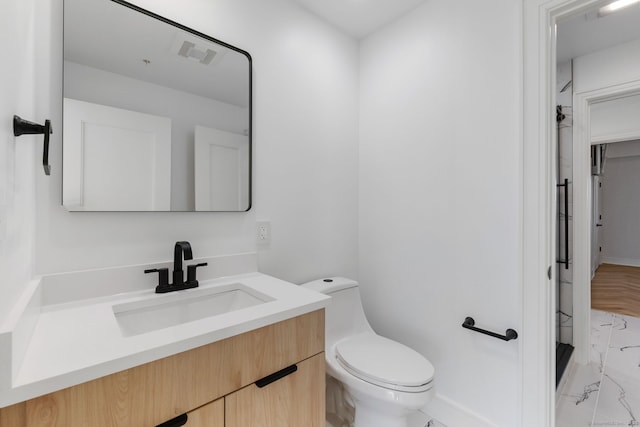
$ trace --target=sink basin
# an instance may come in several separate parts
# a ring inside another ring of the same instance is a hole
[[[235,311],[265,303],[275,299],[240,283],[235,283],[208,289],[204,288],[176,292],[142,300],[114,305],[112,307],[121,331],[124,336],[133,336],[173,326]]]

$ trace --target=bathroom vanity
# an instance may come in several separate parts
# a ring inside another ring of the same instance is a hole
[[[42,278],[27,291],[7,329],[0,331],[0,341],[9,344],[0,347],[0,427],[147,426],[325,426],[324,308],[329,298],[290,283],[256,272],[203,280],[199,288],[165,294],[155,294],[149,277],[142,274],[140,265],[121,269],[81,272]],[[106,277],[118,277],[122,282],[135,284],[138,289],[111,288],[113,295],[99,295],[104,286],[96,286]],[[206,259],[218,272],[230,263],[228,257]],[[141,278],[144,289],[134,280],[126,280],[128,276]],[[156,321],[162,318],[173,319],[169,325]]]
[[[324,309],[313,312],[207,345],[10,406],[0,411],[0,425],[16,427],[91,426],[155,426],[186,413],[186,423],[173,425],[200,426],[324,426],[325,411],[324,404],[325,383],[324,366]],[[296,366],[297,370],[262,387],[255,384],[259,380],[290,366]]]

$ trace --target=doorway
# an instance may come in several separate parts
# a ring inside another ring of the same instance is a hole
[[[524,0],[524,78],[523,213],[523,330],[521,348],[523,357],[522,425],[528,427],[555,426],[555,296],[553,285],[556,260],[555,233],[556,180],[554,176],[556,161],[555,111],[556,107],[556,24],[605,4],[603,0]],[[589,294],[574,292],[574,342],[577,356],[589,360],[590,338]],[[590,279],[590,241],[575,232],[573,263],[576,275],[580,272],[584,276],[574,277],[574,283],[587,283]],[[630,80],[640,80],[640,72],[635,71],[640,65],[640,56],[628,57],[627,76],[619,74],[600,76],[618,79],[609,86],[616,86],[620,93],[631,90]],[[589,94],[590,98],[574,96],[573,116],[589,112],[590,103],[606,98],[608,94],[596,91]],[[588,181],[574,184],[574,209],[579,208],[581,212],[589,212]],[[590,177],[589,154],[583,150],[573,154],[577,168],[573,175]],[[588,230],[590,219],[576,213],[572,230]],[[574,122],[574,132],[577,138],[584,138],[588,130]],[[586,35],[583,39],[600,40]],[[588,308],[581,311],[576,305]]]
[[[617,344],[626,340],[633,321],[626,317],[606,312],[592,311],[591,296],[591,280],[598,265],[606,260],[606,223],[610,225],[610,231],[620,224],[607,219],[606,206],[607,161],[616,157],[613,153],[626,151],[613,148],[618,141],[640,137],[640,126],[635,119],[628,120],[640,113],[640,79],[612,81],[609,76],[616,74],[610,70],[621,65],[612,57],[608,63],[601,59],[609,52],[605,50],[590,54],[589,60],[574,60],[574,75],[598,74],[599,78],[591,80],[590,85],[582,83],[575,85],[573,97],[574,128],[573,137],[573,256],[573,293],[574,339],[576,346],[575,365],[569,369],[566,387],[559,389],[558,427],[578,425],[635,425],[635,413],[640,412],[640,384],[624,372],[624,360],[616,360],[616,356],[629,346]],[[618,58],[624,62],[628,46],[618,50]],[[622,158],[640,156],[639,152],[622,154]],[[640,41],[634,41],[633,45],[640,49]],[[570,420],[579,420],[573,425]]]
[[[591,302],[592,309],[640,318],[640,243],[640,225],[638,221],[640,214],[640,191],[637,184],[640,180],[640,140],[634,140],[592,145],[592,160],[595,152],[602,159],[599,174],[594,176],[593,195],[592,236],[592,261]],[[634,116],[640,113],[640,96],[637,96],[639,105],[634,109],[633,98],[624,98],[625,110],[636,110]],[[640,134],[640,125],[636,125],[634,118],[628,125],[630,130],[637,126],[636,132]],[[600,108],[606,107],[605,103]]]
[[[614,13],[606,13],[607,3],[599,1],[584,9],[558,17],[555,63],[557,109],[562,109],[556,141],[558,152],[557,188],[568,205],[567,212],[563,212],[563,206],[557,202],[558,244],[556,258],[559,263],[565,261],[564,269],[559,268],[557,276],[559,291],[557,304],[560,314],[559,319],[562,325],[570,324],[571,328],[564,326],[558,335],[558,341],[576,345],[576,362],[584,364],[589,362],[589,339],[590,281],[600,261],[600,244],[597,237],[602,233],[599,217],[601,168],[606,160],[606,144],[627,139],[633,134],[636,117],[629,111],[640,111],[640,96],[634,101],[633,93],[634,77],[617,75],[625,66],[625,55],[635,49],[626,47],[640,41],[640,7],[630,7]],[[563,178],[568,179],[567,188],[563,190]],[[569,247],[562,248],[563,239]],[[564,239],[558,238],[564,233]],[[565,128],[570,128],[568,135]]]

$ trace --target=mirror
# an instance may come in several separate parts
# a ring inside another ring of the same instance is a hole
[[[63,204],[69,211],[248,211],[251,206],[251,57],[247,52],[120,0],[64,0],[63,168]]]

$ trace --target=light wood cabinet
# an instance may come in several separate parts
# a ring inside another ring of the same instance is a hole
[[[183,425],[186,427],[225,427],[225,411],[224,398],[222,398],[187,413],[187,422]]]
[[[215,427],[219,414],[225,412],[224,397],[242,389],[254,387],[253,382],[298,363],[299,371],[264,388],[278,389],[315,410],[320,412],[324,421],[324,309],[313,312],[191,350],[36,398],[0,410],[0,427],[153,427],[191,411],[190,424],[185,425]],[[278,403],[279,397],[248,398],[245,410],[256,414],[279,413],[264,406]],[[240,426],[321,426],[307,414],[309,421],[275,424],[234,424]],[[240,401],[236,400],[235,407],[240,412]],[[295,391],[289,383],[295,381]],[[312,361],[321,359],[322,365]],[[250,408],[255,404],[262,408]]]
[[[324,352],[297,364],[296,371],[263,387],[259,387],[253,384],[243,388],[225,397],[225,427],[325,427],[325,369]]]

